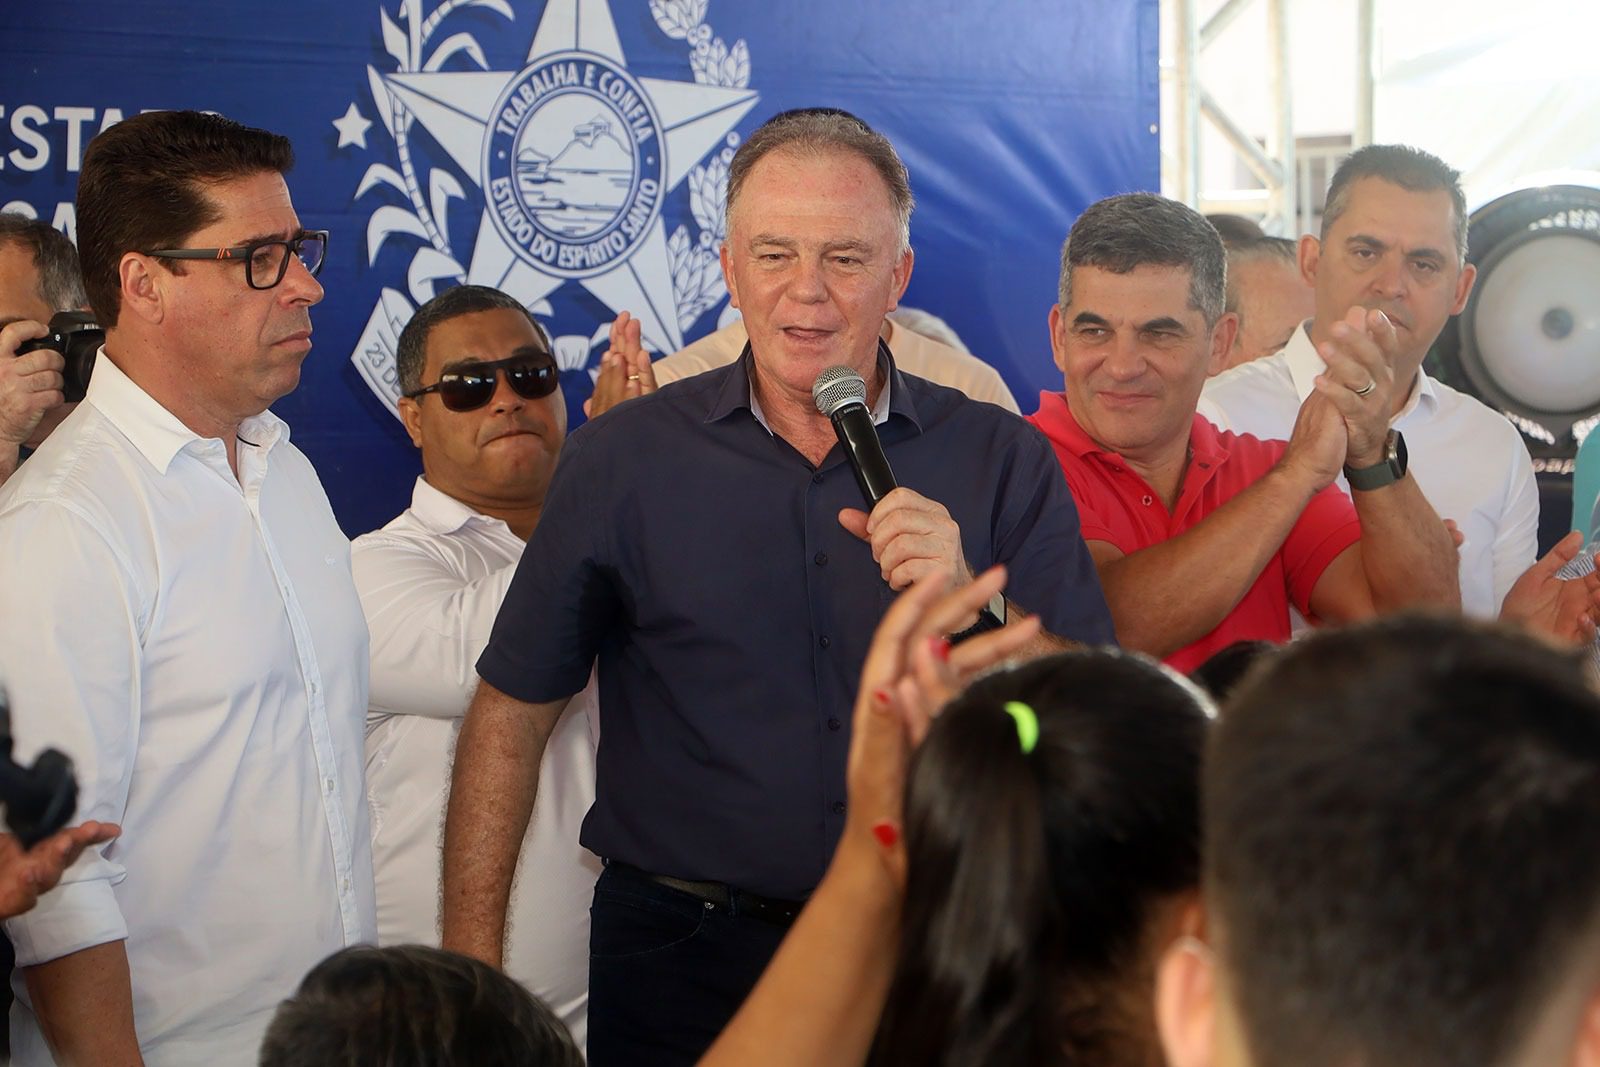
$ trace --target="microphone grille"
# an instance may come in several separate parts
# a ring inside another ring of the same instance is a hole
[[[866,383],[860,374],[848,366],[839,365],[824,369],[817,375],[812,388],[813,398],[819,412],[830,417],[843,406],[853,401],[865,404],[867,393]]]

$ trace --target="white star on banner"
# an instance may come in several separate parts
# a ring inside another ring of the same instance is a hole
[[[339,135],[336,147],[340,148],[350,145],[356,145],[363,149],[367,148],[366,141],[366,133],[373,123],[364,118],[352,101],[342,118],[331,120]]]
[[[482,185],[484,144],[494,105],[517,71],[435,72],[385,75],[384,83],[473,182]],[[651,78],[636,79],[661,119],[665,194],[679,186],[701,159],[715,148],[759,99],[754,91]],[[658,213],[636,250],[608,270],[576,281],[616,313],[626,309],[639,319],[646,344],[666,353],[682,347],[664,225]],[[529,67],[558,52],[589,51],[626,70],[626,64],[606,0],[549,0],[526,60]],[[547,272],[517,255],[495,227],[486,204],[465,281],[500,288],[530,305],[558,289],[567,278]]]

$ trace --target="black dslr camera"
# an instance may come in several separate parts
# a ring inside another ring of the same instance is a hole
[[[26,849],[63,828],[74,815],[77,804],[77,786],[72,761],[56,749],[47,749],[39,753],[31,767],[22,766],[13,760],[10,711],[5,690],[0,686],[0,801],[6,808],[6,824]]]
[[[84,399],[98,349],[104,343],[105,333],[91,312],[69,311],[56,312],[48,324],[50,333],[46,336],[24,342],[17,349],[17,355],[40,349],[48,349],[60,353],[64,359],[64,398],[66,402],[76,402]]]

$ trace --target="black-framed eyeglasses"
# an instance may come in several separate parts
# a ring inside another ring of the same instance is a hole
[[[517,395],[530,400],[543,398],[552,394],[558,386],[560,372],[552,357],[543,353],[536,355],[519,355],[498,361],[469,363],[444,372],[437,382],[402,394],[413,400],[436,391],[447,410],[458,412],[474,410],[489,403],[496,391],[499,374],[503,371],[510,386]]]
[[[155,250],[146,254],[158,258],[173,259],[244,261],[247,283],[252,289],[264,290],[276,287],[285,275],[291,252],[297,256],[313,278],[318,275],[325,261],[329,234],[328,230],[308,230],[291,239],[265,239],[230,248],[196,248]]]

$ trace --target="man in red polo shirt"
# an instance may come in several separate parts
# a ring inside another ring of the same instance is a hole
[[[1225,253],[1218,234],[1198,213],[1176,202],[1150,194],[1127,194],[1096,202],[1075,222],[1063,252],[1059,303],[1050,314],[1052,346],[1067,392],[1044,395],[1032,421],[1051,440],[1079,509],[1083,536],[1097,566],[1120,642],[1189,671],[1234,640],[1287,640],[1290,603],[1311,619],[1345,622],[1408,607],[1459,608],[1456,555],[1448,530],[1407,473],[1403,439],[1388,427],[1389,398],[1395,384],[1385,353],[1396,345],[1394,328],[1381,313],[1353,309],[1325,347],[1327,369],[1303,407],[1288,443],[1221,432],[1195,412],[1207,371],[1227,358],[1238,320],[1224,311]],[[1350,498],[1332,484],[1342,467],[1353,488]]]

